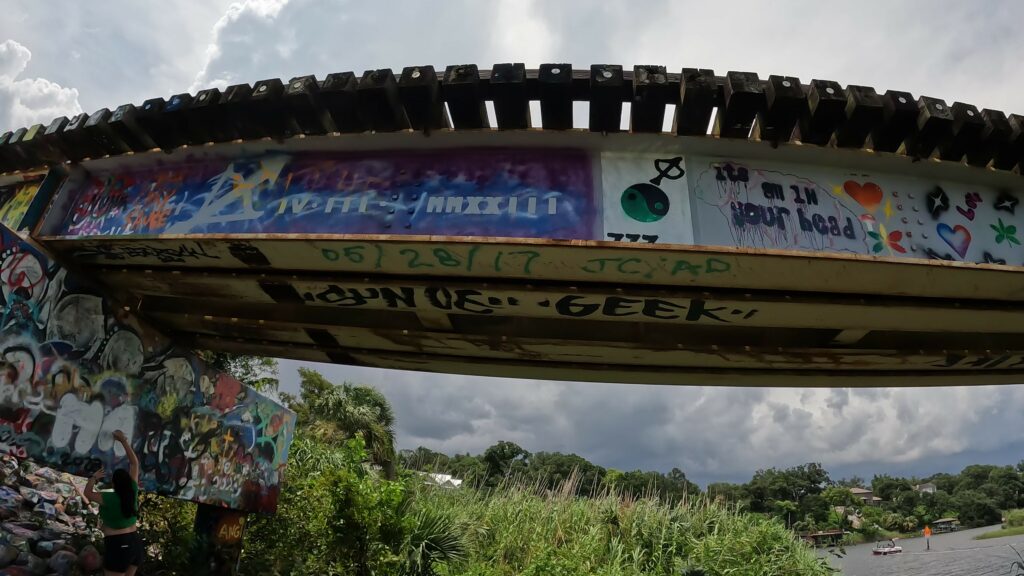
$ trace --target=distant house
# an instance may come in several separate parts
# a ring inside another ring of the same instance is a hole
[[[953,531],[957,531],[960,528],[958,519],[954,518],[942,518],[935,521],[930,525],[934,533],[940,533]]]
[[[432,473],[425,474],[428,484],[444,488],[458,488],[463,482],[463,480],[456,478],[448,474]]]
[[[882,498],[875,497],[870,489],[856,487],[850,489],[854,496],[860,499],[866,506],[878,506],[882,502]]]
[[[927,483],[919,484],[914,487],[917,492],[922,493],[926,493],[933,494],[937,491],[937,486],[933,483]]]

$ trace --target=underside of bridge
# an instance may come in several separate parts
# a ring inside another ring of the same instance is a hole
[[[797,79],[679,75],[647,70],[573,73],[563,87],[547,67],[519,75],[520,93],[504,68],[475,76],[479,92],[468,91],[453,70],[422,85],[378,70],[348,84],[353,100],[336,100],[335,79],[294,79],[278,93],[277,107],[232,108],[231,92],[200,92],[181,109],[160,100],[161,111],[128,123],[98,111],[106,130],[84,138],[95,157],[41,171],[20,171],[4,177],[13,191],[33,185],[44,193],[22,202],[22,230],[70,269],[101,284],[105,292],[185,346],[363,366],[514,377],[662,384],[876,386],[1012,383],[1024,381],[1024,214],[1015,214],[1021,189],[1019,117],[930,99],[818,81],[802,87]],[[555,105],[589,99],[591,130],[568,130]],[[150,138],[165,151],[131,148],[123,134]],[[632,131],[617,134],[622,102],[631,102]],[[541,102],[544,128],[530,128],[529,100]],[[666,104],[677,105],[673,132],[661,132]],[[485,99],[494,100],[499,129],[490,129]],[[94,152],[112,137],[126,153]],[[221,105],[213,111],[199,105],[203,93]],[[267,138],[238,136],[247,125]],[[600,78],[619,79],[610,92]],[[214,128],[236,131],[221,138]]]

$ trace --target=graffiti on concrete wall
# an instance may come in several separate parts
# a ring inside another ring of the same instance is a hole
[[[841,199],[833,196],[825,186],[811,178],[780,170],[760,169],[732,162],[704,162],[693,160],[690,166],[699,166],[699,173],[694,176],[699,215],[699,235],[701,243],[772,248],[839,251],[857,253],[863,252],[867,246],[866,233],[856,212],[848,208]]]
[[[482,243],[435,243],[428,246],[411,243],[337,241],[267,244],[257,241],[240,240],[226,243],[215,240],[161,242],[143,239],[117,240],[100,239],[77,242],[66,254],[77,261],[110,264],[177,265],[193,267],[251,267],[256,269],[277,267],[303,270],[465,276],[487,275],[526,278],[542,278],[555,274],[570,274],[575,278],[600,281],[645,281],[649,283],[692,284],[707,276],[735,275],[735,260],[732,256],[692,253],[676,253],[624,251],[625,246],[588,251],[584,254],[568,254],[563,247],[539,244],[515,245]]]
[[[601,158],[604,240],[653,244],[693,244],[693,238],[684,157],[647,154],[627,154],[605,153]]]
[[[935,182],[895,176],[852,173],[826,168],[802,168],[765,163],[749,163],[689,157],[697,225],[696,235],[698,244],[823,251],[906,258],[936,259],[1021,266],[1024,262],[1024,211],[1017,213],[1020,190],[998,190],[956,183]]]
[[[15,230],[20,228],[35,199],[40,187],[40,181],[30,181],[0,186],[0,224]]]
[[[238,382],[230,375],[211,371],[193,354],[176,348],[124,310],[76,282],[67,272],[5,228],[0,230],[0,295],[3,301],[3,315],[0,319],[0,450],[77,474],[125,465],[123,450],[111,438],[115,430],[125,431],[141,461],[140,488],[171,496],[236,509],[274,511],[294,425],[294,414]]]
[[[375,285],[342,285],[326,282],[309,282],[296,280],[291,282],[291,288],[308,304],[348,308],[391,310],[421,310],[489,316],[525,316],[538,318],[663,321],[677,323],[700,322],[714,324],[742,323],[757,316],[758,310],[750,306],[732,302],[721,302],[704,299],[657,296],[626,297],[621,295],[567,293],[542,290],[521,290],[459,287],[453,288],[443,285],[416,286],[399,284]]]
[[[595,237],[594,222],[597,217],[590,157],[583,152],[548,150],[459,150],[453,151],[360,155],[318,154],[274,154],[253,158],[205,161],[173,166],[95,175],[68,192],[73,197],[56,234],[67,236],[244,233],[397,234],[585,239]]]
[[[308,153],[204,161],[93,175],[65,186],[60,217],[48,218],[48,235],[81,237],[267,233],[409,235],[594,240],[628,244],[727,246],[1024,265],[1024,212],[1017,214],[1020,189],[1000,190],[965,184],[808,166],[646,153],[594,153],[582,150],[488,149],[366,154]],[[155,259],[164,264],[224,259],[178,239],[173,245],[109,248],[105,259]],[[403,254],[410,268],[473,268],[484,263],[471,249],[461,255],[445,250]],[[243,242],[234,242],[229,256],[249,266],[275,265]],[[623,262],[595,262],[594,267],[623,266],[622,273],[651,279],[657,273],[629,258]],[[531,247],[497,256],[495,271],[509,255],[529,255]],[[338,263],[360,254],[324,252]],[[381,256],[364,255],[378,262]]]

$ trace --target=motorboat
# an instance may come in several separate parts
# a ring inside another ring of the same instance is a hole
[[[886,556],[886,555],[902,553],[902,547],[896,544],[895,540],[889,540],[877,542],[875,547],[873,550],[873,555],[877,555]]]

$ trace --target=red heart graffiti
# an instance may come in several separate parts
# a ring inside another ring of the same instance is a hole
[[[975,216],[975,212],[973,208],[966,210],[958,206],[957,211],[966,218],[971,221],[973,221]]]
[[[873,212],[881,203],[883,196],[883,191],[877,184],[870,182],[862,184],[852,181],[846,181],[843,186],[845,192],[865,208]]]

